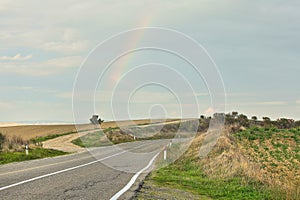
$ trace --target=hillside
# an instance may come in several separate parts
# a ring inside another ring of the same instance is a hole
[[[300,193],[299,188],[300,184],[299,153],[300,128],[287,129],[269,128],[250,128],[245,130],[235,131],[236,127],[231,126],[227,126],[223,132],[216,145],[207,157],[199,159],[199,150],[204,137],[206,133],[199,133],[186,153],[178,160],[174,163],[166,167],[154,171],[147,177],[136,196],[135,199],[164,199],[173,191],[184,194],[188,192],[193,195],[188,199],[300,199]],[[177,199],[186,199],[186,195],[179,195]]]

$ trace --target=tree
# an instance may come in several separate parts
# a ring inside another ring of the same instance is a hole
[[[267,126],[271,125],[271,119],[268,117],[264,117],[262,118],[263,120],[264,126]]]
[[[209,124],[211,119],[209,116],[208,118],[203,115],[201,115],[199,121],[198,132],[202,132],[207,130],[209,128]]]
[[[253,121],[257,121],[258,118],[256,116],[252,116],[251,118]]]
[[[251,118],[253,122],[254,125],[256,126],[258,118],[256,116],[252,116]]]
[[[90,117],[90,122],[95,125],[99,125],[98,124],[100,125],[105,121],[98,117],[100,116],[97,115],[92,115],[91,119]]]
[[[100,118],[98,120],[99,125],[100,123],[100,125],[105,121]]]
[[[271,119],[268,117],[264,117],[262,118],[264,122],[271,122]]]
[[[232,115],[235,119],[238,115],[238,112],[234,111],[233,110]]]
[[[278,128],[285,129],[289,129],[293,127],[294,125],[294,120],[291,119],[281,118],[277,120],[276,123]]]
[[[240,114],[240,116],[239,114],[237,118],[240,125],[245,127],[249,127],[249,121],[247,116],[242,114]]]
[[[234,116],[229,113],[225,115],[225,122],[227,125],[231,125],[234,124],[235,121]]]

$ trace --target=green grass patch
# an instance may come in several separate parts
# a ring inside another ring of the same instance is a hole
[[[188,191],[192,193],[209,197],[213,199],[270,199],[270,192],[266,189],[258,182],[248,180],[247,182],[241,177],[230,178],[224,179],[219,179],[211,178],[204,174],[200,166],[192,161],[185,160],[165,167],[153,172],[149,178],[156,184],[162,186],[166,186],[177,189]]]
[[[112,143],[107,139],[105,134],[103,133],[106,132],[110,131],[116,128],[109,128],[103,131],[97,131],[78,138],[72,141],[72,143],[81,147],[85,147],[83,148],[90,147],[98,147],[112,145]]]
[[[53,134],[45,136],[39,137],[32,139],[31,138],[31,142],[37,144],[35,143],[40,143],[45,141],[48,140],[63,136],[72,134],[80,132],[90,131],[88,130],[81,130],[79,131],[75,131],[63,133],[57,134]]]
[[[30,149],[28,155],[26,155],[25,150],[22,152],[1,152],[0,155],[0,164],[4,164],[13,162],[17,162],[36,159],[42,158],[51,157],[68,154],[68,153],[61,151],[50,149],[36,148],[34,149]]]
[[[38,137],[34,139],[31,139],[31,142],[36,143],[44,142],[44,141],[52,139],[63,136],[73,134],[78,132],[66,132],[68,133],[57,134],[49,135],[41,137]]]
[[[249,141],[249,144],[252,149],[257,152],[260,150],[256,144],[251,141],[259,141],[260,144],[263,145],[263,150],[266,151],[261,153],[265,153],[269,152],[270,156],[274,158],[279,161],[284,162],[283,158],[288,159],[294,158],[299,160],[299,155],[298,157],[300,145],[300,128],[287,129],[283,129],[271,128],[272,129],[255,127],[234,134],[235,138],[239,141],[243,143],[245,148],[246,144],[241,141]],[[265,141],[270,141],[271,145],[267,147]]]

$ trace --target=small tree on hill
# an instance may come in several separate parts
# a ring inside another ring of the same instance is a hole
[[[249,127],[249,121],[247,116],[242,114],[241,114],[239,115],[238,116],[238,121],[240,125],[245,127]]]
[[[258,118],[256,116],[252,116],[251,118],[253,121],[257,121]]]
[[[271,119],[268,117],[264,117],[262,118],[263,120],[264,126],[270,126],[271,124]]]
[[[235,121],[235,119],[233,115],[230,114],[232,113],[229,113],[225,115],[225,123],[228,125],[233,125]]]
[[[95,125],[99,125],[98,124],[100,125],[105,121],[100,118],[99,117],[98,115],[94,115],[90,118],[90,122]]]
[[[238,114],[238,112],[234,111],[233,110],[232,115],[234,118],[237,118]]]
[[[256,116],[252,116],[251,118],[253,122],[254,125],[258,124],[257,123],[258,118]]]

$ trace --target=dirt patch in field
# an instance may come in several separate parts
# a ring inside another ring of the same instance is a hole
[[[87,132],[76,133],[59,137],[45,141],[43,143],[43,148],[53,149],[62,151],[67,152],[80,152],[85,151],[85,148],[79,147],[71,142],[79,137],[80,137],[92,132],[93,131],[85,131]]]

